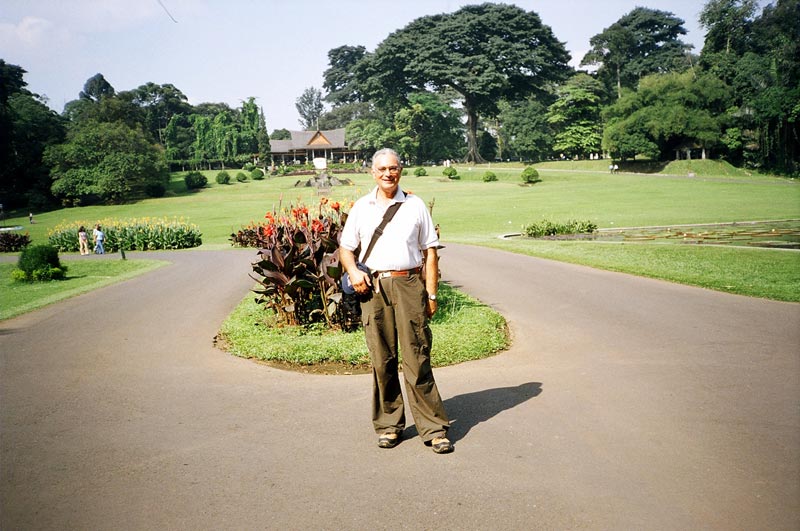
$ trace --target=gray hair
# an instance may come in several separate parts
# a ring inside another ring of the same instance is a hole
[[[381,156],[390,155],[396,158],[398,165],[402,167],[402,163],[399,154],[394,150],[390,148],[382,148],[374,153],[372,158],[373,164],[373,168],[375,159]]]

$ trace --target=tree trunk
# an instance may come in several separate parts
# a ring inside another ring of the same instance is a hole
[[[478,117],[477,113],[467,101],[465,101],[464,105],[467,115],[467,125],[468,151],[466,159],[467,162],[480,163],[485,162],[479,152],[477,142],[477,131]]]
[[[618,63],[616,66],[617,81],[618,99],[621,99],[621,83],[620,66]]]

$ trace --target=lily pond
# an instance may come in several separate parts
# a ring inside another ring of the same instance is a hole
[[[800,220],[747,222],[701,225],[683,225],[611,229],[601,229],[590,235],[579,235],[579,239],[610,242],[642,242],[717,245],[728,245],[792,249],[800,249]],[[553,237],[549,239],[576,239],[574,235],[570,237]]]

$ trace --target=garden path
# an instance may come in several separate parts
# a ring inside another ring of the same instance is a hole
[[[221,321],[248,291],[250,251],[187,251],[147,254],[173,263],[142,276],[0,323],[0,528],[5,529],[631,529],[800,529],[800,306],[737,296],[474,247],[448,244],[441,254],[444,279],[493,306],[508,318],[514,338],[513,348],[495,357],[436,370],[437,379],[453,422],[454,454],[437,456],[421,444],[412,426],[397,449],[379,450],[369,422],[370,375],[326,376],[287,372],[224,354],[211,343]]]

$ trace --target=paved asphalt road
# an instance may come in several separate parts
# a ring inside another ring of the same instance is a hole
[[[800,306],[742,297],[467,246],[449,245],[442,253],[443,278],[496,308],[510,320],[514,347],[492,358],[436,370],[437,380],[453,422],[455,453],[435,456],[409,428],[405,441],[392,451],[379,449],[369,421],[370,375],[322,376],[282,371],[222,353],[211,344],[220,322],[247,292],[250,251],[189,251],[164,254],[173,264],[139,277],[0,323],[0,526],[1,530],[190,529],[641,529],[800,530]]]

